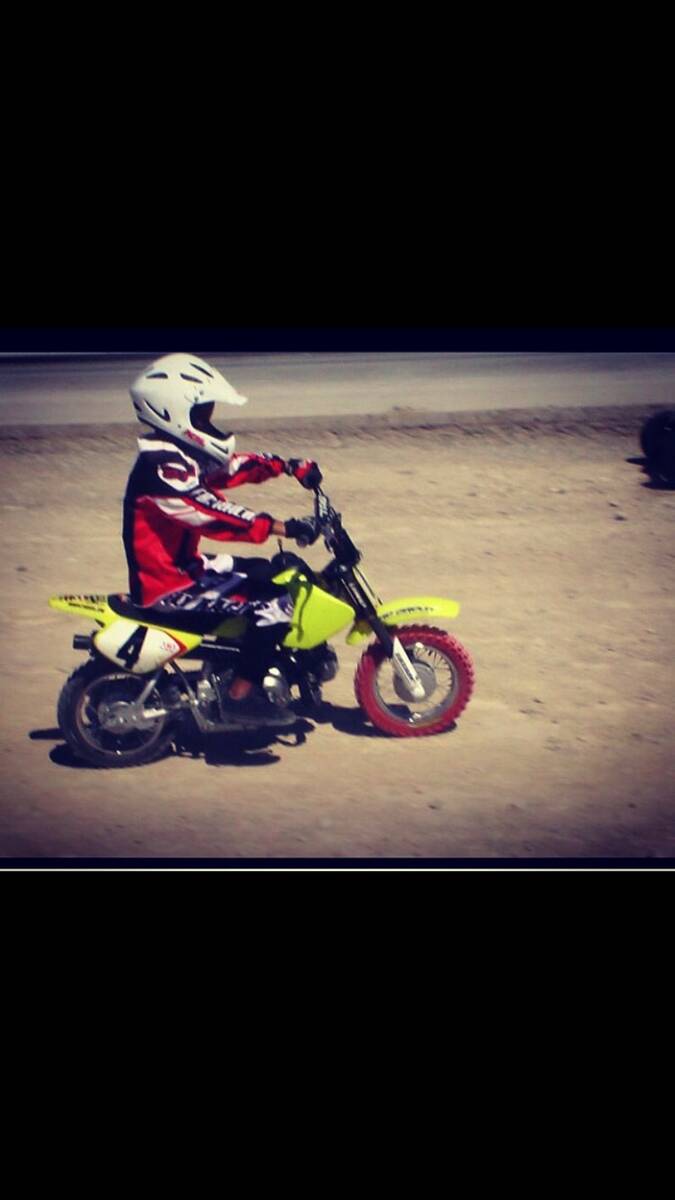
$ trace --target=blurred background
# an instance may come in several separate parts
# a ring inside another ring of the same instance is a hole
[[[262,353],[215,353],[201,345],[186,345],[184,349],[212,362],[251,402],[243,413],[247,422],[277,417],[344,416],[395,411],[455,412],[518,408],[574,407],[649,404],[655,408],[675,406],[675,353],[649,352],[570,352],[566,353],[389,351]],[[143,367],[163,352],[149,349],[131,353],[50,353],[0,352],[0,422],[3,426],[29,424],[126,423],[134,420],[127,388]]]

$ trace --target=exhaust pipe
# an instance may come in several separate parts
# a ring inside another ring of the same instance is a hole
[[[79,635],[75,635],[73,639],[73,649],[80,651],[90,651],[92,646],[91,636]]]

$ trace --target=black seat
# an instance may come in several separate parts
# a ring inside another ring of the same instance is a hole
[[[136,606],[127,595],[113,594],[107,597],[110,608],[120,616],[145,623],[150,622],[161,627],[202,635],[212,633],[226,618],[225,614],[176,610],[170,614],[166,609]]]

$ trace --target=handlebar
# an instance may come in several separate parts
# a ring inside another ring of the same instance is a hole
[[[361,555],[342,525],[341,515],[332,506],[329,498],[320,485],[314,489],[315,503],[315,520],[318,534],[323,535],[326,547],[338,561],[346,565],[353,566],[360,562]]]
[[[317,537],[330,531],[333,517],[339,517],[330,506],[329,498],[319,485],[313,489],[314,493],[314,519],[317,533]],[[296,543],[300,548],[304,548],[313,543],[308,539],[300,536],[295,539]]]
[[[304,548],[318,540],[318,536],[323,536],[326,547],[341,566],[354,567],[361,559],[360,552],[342,526],[341,514],[334,509],[327,494],[317,485],[314,490],[314,519],[316,536],[312,540],[299,536],[294,539],[299,548]]]

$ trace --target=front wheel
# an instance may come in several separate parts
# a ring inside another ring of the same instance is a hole
[[[146,764],[156,760],[166,752],[175,735],[166,716],[138,719],[133,706],[147,684],[147,677],[130,675],[94,658],[73,673],[62,689],[58,705],[58,722],[64,738],[76,756],[96,768],[121,768]],[[155,689],[146,703],[148,708],[163,707],[160,693]]]
[[[427,736],[448,730],[467,705],[474,687],[474,669],[470,655],[460,643],[442,630],[425,626],[413,626],[397,630],[397,636],[411,659],[425,689],[425,698],[420,701],[411,699],[403,683],[394,672],[392,663],[381,644],[372,644],[362,655],[355,678],[355,689],[357,701],[375,727],[390,736],[407,737]]]

